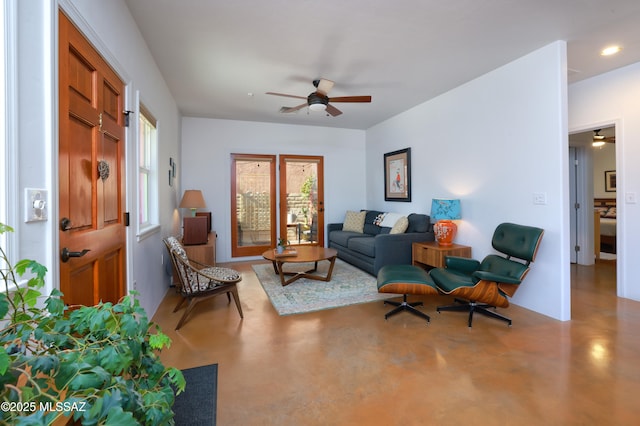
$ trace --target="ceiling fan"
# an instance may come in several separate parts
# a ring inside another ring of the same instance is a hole
[[[599,135],[602,130],[603,129],[597,129],[599,130],[594,130],[594,134],[592,142],[592,146],[595,147],[600,147],[604,145],[606,143],[615,143],[615,137],[607,137],[603,135]]]
[[[326,110],[327,113],[334,117],[343,113],[331,104],[336,102],[351,103],[371,103],[371,96],[356,96],[328,97],[328,93],[334,85],[333,81],[321,78],[313,81],[313,86],[317,89],[306,97],[272,92],[266,92],[266,94],[301,99],[306,99],[307,102],[294,107],[282,107],[280,110],[281,113],[288,113],[297,111],[308,106],[310,110],[317,111]]]

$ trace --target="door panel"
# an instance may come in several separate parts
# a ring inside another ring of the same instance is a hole
[[[236,257],[260,255],[269,248],[275,247],[276,235],[276,199],[275,194],[276,188],[275,179],[276,167],[275,156],[268,155],[231,154],[231,214],[232,256]]]
[[[281,155],[279,164],[280,174],[280,235],[294,245],[307,244],[324,246],[324,206],[323,183],[323,157],[317,156]]]
[[[60,228],[60,249],[66,248],[76,255],[60,263],[60,288],[68,305],[92,305],[102,301],[116,302],[125,292],[125,246],[124,208],[125,204],[124,153],[124,85],[115,73],[61,11],[59,17],[59,83],[60,105],[59,169],[60,219],[68,219],[68,224]],[[99,162],[104,166],[102,175],[98,170]]]

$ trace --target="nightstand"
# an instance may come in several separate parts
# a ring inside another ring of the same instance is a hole
[[[453,244],[449,246],[442,246],[434,241],[432,242],[417,242],[412,244],[412,264],[426,269],[430,269],[436,267],[445,267],[445,256],[456,256],[470,258],[471,256],[471,247],[457,244]]]

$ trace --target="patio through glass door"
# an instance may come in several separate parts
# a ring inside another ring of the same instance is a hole
[[[310,244],[323,246],[324,242],[324,202],[323,179],[323,157],[317,156],[281,155],[279,159],[280,179],[280,230],[279,235],[286,239],[292,245]]]

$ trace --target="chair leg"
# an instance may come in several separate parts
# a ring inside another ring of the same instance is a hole
[[[196,304],[196,299],[192,298],[190,298],[187,306],[175,329],[176,330],[180,329],[184,323],[188,315]]]
[[[235,302],[236,306],[241,318],[244,318],[241,306],[239,299],[239,296],[237,291],[237,287],[234,285],[232,289],[228,292],[227,293],[228,298],[231,293]]]
[[[430,322],[430,317],[423,312],[414,307],[423,305],[423,302],[407,302],[407,295],[404,293],[402,302],[397,302],[386,300],[385,299],[384,304],[389,304],[397,307],[392,310],[385,315],[385,320],[394,315],[402,311],[407,311],[424,319],[428,322]]]
[[[441,311],[469,311],[468,324],[468,328],[472,327],[473,316],[474,312],[507,322],[510,327],[512,324],[512,320],[494,311],[495,307],[486,304],[482,304],[472,301],[467,301],[457,298],[453,300],[456,304],[444,306],[440,306],[436,309],[438,313]]]
[[[177,312],[185,301],[186,301],[186,298],[184,296],[180,295],[180,299],[179,301],[175,307],[173,311],[173,312]]]

